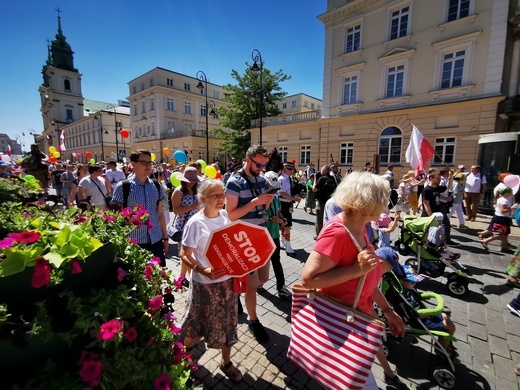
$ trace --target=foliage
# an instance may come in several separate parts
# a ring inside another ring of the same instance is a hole
[[[236,85],[228,84],[223,86],[224,90],[224,99],[228,100],[232,105],[228,108],[223,107],[218,110],[221,117],[221,125],[233,131],[227,133],[221,130],[216,130],[217,135],[225,140],[223,144],[224,150],[236,159],[242,159],[247,149],[251,144],[249,129],[251,128],[251,121],[262,117],[277,116],[282,112],[273,104],[283,98],[288,94],[282,90],[280,84],[291,78],[280,70],[275,73],[264,67],[262,73],[262,88],[260,84],[260,72],[253,72],[246,62],[245,74],[241,75],[233,68],[231,76],[237,81]],[[263,106],[259,106],[260,95],[262,91]]]
[[[181,288],[182,279],[175,280],[169,270],[162,268],[149,252],[130,242],[127,236],[134,226],[148,221],[149,213],[142,208],[82,213],[74,208],[54,214],[44,205],[23,206],[19,203],[6,203],[0,206],[0,224],[4,229],[0,242],[0,356],[7,354],[2,350],[16,347],[20,354],[28,350],[23,362],[4,373],[3,381],[19,388],[36,389],[81,389],[85,388],[122,389],[174,388],[183,388],[194,365],[179,341],[179,332],[173,312],[174,292]],[[43,343],[44,348],[62,346],[61,352],[38,360],[31,355],[31,343]],[[11,279],[15,280],[28,274],[27,284],[6,289]],[[12,298],[5,291],[29,291],[27,300],[21,293]],[[102,264],[103,271],[91,268],[93,264]]]
[[[28,196],[38,194],[41,190],[38,181],[32,180],[26,180],[17,176],[14,176],[10,179],[0,178],[0,203],[11,201],[21,201]]]

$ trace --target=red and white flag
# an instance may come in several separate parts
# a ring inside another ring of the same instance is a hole
[[[418,171],[423,171],[426,165],[428,165],[429,161],[436,152],[432,146],[414,124],[413,127],[409,145],[406,151],[406,161],[410,163],[411,167]]]
[[[7,146],[7,150],[6,154],[10,157],[12,156],[11,146],[8,144]]]
[[[64,151],[66,150],[65,143],[65,135],[63,130],[61,131],[60,140],[60,146],[59,144],[60,151]]]

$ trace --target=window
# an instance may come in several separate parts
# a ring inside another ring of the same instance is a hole
[[[184,83],[184,90],[189,91],[190,91],[190,84],[188,83]]]
[[[154,135],[152,136],[156,135],[155,132],[155,125],[153,122],[151,125],[151,135]]]
[[[167,132],[173,134],[175,131],[175,122],[173,121],[168,121],[167,130]]]
[[[300,149],[300,165],[307,165],[312,161],[310,160],[311,154],[311,146],[309,145],[305,146],[301,146]]]
[[[142,92],[145,88],[145,84],[144,81],[142,82],[141,83],[141,90]]]
[[[390,40],[396,39],[408,35],[409,19],[409,8],[408,6],[401,9],[393,11],[391,15]]]
[[[149,80],[149,86],[152,87],[154,86],[154,80],[155,79],[151,78]]]
[[[189,102],[185,102],[184,111],[185,114],[191,114],[191,103]]]
[[[143,101],[142,104],[142,113],[144,114],[146,112],[145,101]]]
[[[294,99],[291,103],[291,107],[297,107],[297,101],[295,100]]]
[[[66,121],[68,122],[72,122],[74,121],[73,114],[73,110],[71,109],[66,109]]]
[[[350,77],[346,77],[344,80],[343,105],[354,104],[357,102],[358,77],[356,76],[352,76]]]
[[[303,107],[304,106],[306,108],[308,108],[308,101],[304,101]]]
[[[170,111],[175,111],[174,104],[174,99],[172,98],[167,98],[167,110]]]
[[[138,111],[136,103],[134,106],[134,115],[138,115]]]
[[[151,130],[150,125],[147,125],[146,130],[147,128],[146,134],[151,134]]]
[[[285,101],[282,106],[284,110],[285,109],[287,108],[287,104]]]
[[[311,109],[314,110],[315,108],[315,103],[311,103]]]
[[[70,80],[65,79],[64,82],[64,90],[68,92],[71,92],[71,87]]]
[[[461,51],[445,54],[444,53],[442,66],[441,89],[454,87],[462,85],[466,52],[465,50],[461,50]]]
[[[451,138],[436,138],[434,147],[436,152],[432,165],[445,165],[444,162],[447,164],[453,164],[455,160],[454,158],[455,148],[455,137]],[[438,156],[442,157],[442,161],[439,157]]]
[[[349,53],[355,51],[360,50],[361,30],[361,25],[357,25],[346,29],[348,30],[346,32],[345,53]]]
[[[150,111],[153,111],[154,109],[154,99],[150,99]]]
[[[173,88],[173,79],[167,78],[167,86],[172,86]]]
[[[448,9],[447,22],[448,22],[463,18],[468,16],[470,12],[470,0],[449,0]]]
[[[379,138],[379,148],[378,153],[380,156],[380,161],[381,165],[400,164],[402,141],[402,133],[400,129],[394,126],[390,126],[383,130]]]
[[[213,94],[213,98],[218,99],[219,99],[219,91],[214,91]]]
[[[278,152],[282,160],[282,161],[286,162],[287,160],[287,147],[279,147],[278,150]]]
[[[198,154],[199,156],[199,160],[201,160],[205,161],[205,152],[200,152],[200,150]]]
[[[205,117],[207,114],[207,110],[205,105],[201,105],[200,110],[200,115],[201,117]]]
[[[387,78],[386,91],[385,97],[389,98],[403,95],[404,66],[405,65],[399,65],[397,66],[393,66],[388,68],[387,74]]]
[[[352,143],[343,143],[341,144],[340,145],[340,158],[339,163],[342,165],[353,165],[353,158],[354,144]]]

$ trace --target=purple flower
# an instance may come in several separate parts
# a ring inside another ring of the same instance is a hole
[[[119,282],[120,282],[124,279],[123,278],[129,273],[123,269],[119,267],[117,271],[117,277]]]
[[[171,389],[172,379],[166,373],[162,373],[158,378],[156,378],[154,382],[155,390],[169,390]]]
[[[1,240],[0,241],[0,249],[2,249],[13,246],[14,242],[15,244],[15,239],[10,237],[6,237],[5,239]]]

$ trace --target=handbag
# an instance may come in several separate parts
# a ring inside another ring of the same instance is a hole
[[[171,239],[175,242],[181,242],[182,238],[182,230],[180,230],[176,228],[172,225],[171,224],[168,228],[168,234]]]
[[[293,285],[291,320],[291,338],[288,351],[288,357],[311,377],[324,387],[331,389],[362,389],[368,377],[377,352],[381,343],[381,338],[386,326],[383,322],[371,316],[356,309],[365,279],[364,275],[359,281],[354,302],[352,307],[343,302],[318,291],[307,289],[300,285]],[[360,250],[362,249],[351,234],[355,246]]]

